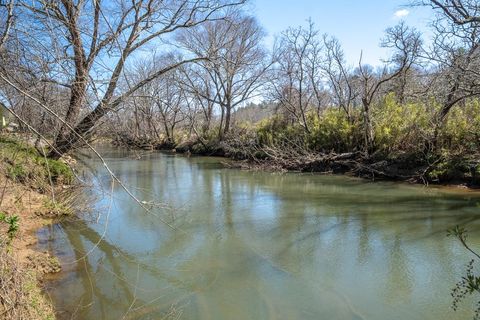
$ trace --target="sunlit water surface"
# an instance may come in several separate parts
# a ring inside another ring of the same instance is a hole
[[[346,177],[291,173],[286,174],[243,171],[224,168],[218,158],[185,157],[153,153],[144,154],[139,160],[133,153],[104,149],[103,153],[112,169],[139,200],[163,202],[173,209],[154,207],[150,213],[145,212],[118,184],[112,185],[100,162],[92,158],[85,161],[100,177],[89,191],[96,195],[96,211],[100,218],[47,227],[39,232],[41,248],[53,250],[65,265],[63,273],[48,283],[48,291],[62,318],[89,319],[240,319],[400,319],[472,319],[471,302],[462,304],[462,309],[456,312],[451,309],[450,291],[464,271],[471,257],[454,239],[446,237],[446,229],[466,223],[471,231],[468,241],[475,246],[479,244],[477,219],[480,213],[480,195],[470,192],[456,192],[392,183],[373,183]]]

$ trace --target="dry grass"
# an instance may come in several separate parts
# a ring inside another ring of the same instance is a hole
[[[40,289],[37,284],[38,282],[34,271],[27,269],[20,264],[17,257],[10,251],[4,239],[0,245],[0,319],[35,320],[40,320],[55,319],[53,309],[51,305],[42,294]]]

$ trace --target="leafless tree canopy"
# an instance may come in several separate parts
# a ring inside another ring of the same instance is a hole
[[[480,23],[480,11],[478,1],[472,0],[464,0],[460,1],[456,0],[446,0],[442,1],[438,0],[433,0],[429,1],[425,1],[421,4],[430,6],[442,15],[453,22],[458,25],[472,25]]]
[[[303,135],[315,135],[318,130],[318,119],[331,110],[338,110],[351,126],[360,129],[362,137],[355,147],[368,154],[377,150],[376,124],[373,118],[389,94],[394,94],[397,102],[403,105],[416,102],[428,105],[429,124],[433,131],[424,137],[434,146],[452,111],[480,95],[479,2],[474,0],[452,1],[414,1],[415,5],[429,7],[432,11],[433,39],[422,39],[418,31],[402,22],[387,29],[379,44],[390,52],[382,63],[374,67],[364,64],[360,52],[358,63],[348,63],[340,42],[334,36],[323,34],[311,20],[305,26],[289,28],[277,36],[273,49],[264,47],[265,33],[256,17],[245,14],[245,0],[173,0],[165,1],[143,0],[128,1],[120,0],[37,1],[10,0],[0,3],[0,75],[1,103],[12,110],[30,126],[54,140],[49,157],[57,158],[97,135],[116,134],[130,141],[141,140],[143,145],[163,141],[165,146],[174,147],[184,140],[198,140],[204,145],[211,141],[221,142],[246,126],[235,121],[253,110],[253,102],[265,107],[257,112],[281,115],[285,125],[299,126]]]
[[[3,75],[14,89],[20,93],[28,91],[28,82],[39,82],[51,83],[68,89],[68,104],[61,115],[60,127],[55,139],[55,147],[50,156],[57,157],[68,151],[80,141],[86,138],[102,117],[116,108],[127,97],[154,79],[186,63],[202,60],[207,57],[182,58],[172,64],[153,70],[143,78],[131,83],[121,92],[118,85],[124,74],[125,68],[133,57],[141,55],[147,49],[166,47],[165,43],[167,35],[181,29],[194,28],[209,21],[223,20],[228,9],[241,5],[245,1],[212,1],[208,0],[188,1],[144,1],[78,1],[20,1],[15,4],[15,15],[23,18],[17,19],[13,29],[5,28],[2,44],[9,35],[14,38],[19,47],[11,48],[12,62],[11,66],[22,72],[11,73],[4,69]],[[7,5],[8,11],[13,6]]]
[[[219,106],[221,114],[219,137],[222,137],[230,131],[232,113],[235,107],[259,93],[259,89],[264,83],[267,71],[271,64],[267,59],[267,51],[260,45],[265,34],[254,17],[234,16],[227,20],[217,21],[204,24],[200,28],[186,30],[177,38],[183,46],[197,57],[207,56],[211,58],[199,63],[192,70],[192,78],[187,71],[187,80],[185,84],[194,95],[201,101]],[[211,121],[211,111],[207,111],[207,122]]]

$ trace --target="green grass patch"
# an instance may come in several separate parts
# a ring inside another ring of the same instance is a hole
[[[8,228],[6,232],[8,236],[9,240],[9,242],[11,242],[19,230],[19,217],[16,215],[8,215],[4,212],[0,212],[0,223],[4,223],[8,225]]]
[[[0,159],[2,163],[1,168],[6,176],[13,180],[30,186],[40,190],[45,190],[50,184],[50,180],[55,184],[71,184],[74,180],[74,174],[71,168],[66,164],[59,160],[48,159],[42,155],[33,147],[12,137],[2,135],[0,138]]]

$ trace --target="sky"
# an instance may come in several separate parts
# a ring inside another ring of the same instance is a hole
[[[268,34],[266,41],[267,46],[273,46],[274,37],[289,27],[306,26],[309,18],[315,23],[315,27],[322,33],[326,33],[334,36],[340,40],[348,63],[357,66],[361,51],[363,54],[363,62],[376,66],[381,64],[381,58],[388,57],[388,51],[378,46],[386,28],[396,25],[403,19],[410,26],[414,26],[422,33],[425,38],[429,37],[428,25],[432,18],[432,11],[428,8],[414,8],[405,6],[409,0],[300,0],[253,0],[251,14],[255,15]]]

